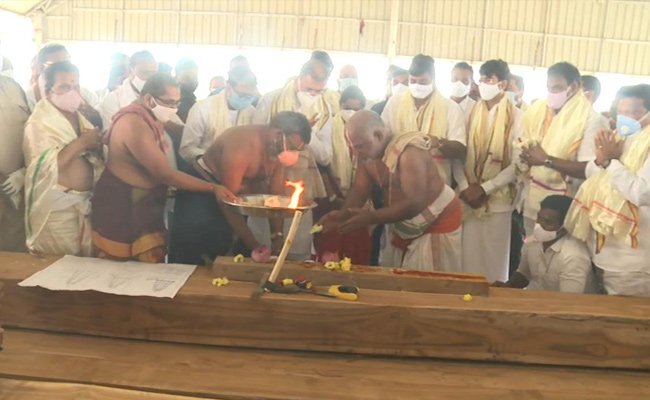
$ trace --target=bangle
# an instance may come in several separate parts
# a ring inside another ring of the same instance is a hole
[[[283,236],[283,232],[273,232],[275,233],[271,233],[271,240],[273,240],[277,238],[282,238]]]
[[[553,169],[553,161],[551,157],[549,157],[544,161],[544,165],[548,168]]]

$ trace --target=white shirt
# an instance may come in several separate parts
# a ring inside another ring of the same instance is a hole
[[[180,155],[190,164],[199,157],[202,156],[212,143],[214,139],[210,125],[210,116],[214,109],[216,101],[221,99],[216,96],[212,96],[198,102],[190,109],[185,126],[183,131],[183,135],[179,151]],[[231,124],[235,126],[240,111],[234,110],[228,110]],[[251,110],[254,107],[250,106]]]
[[[515,120],[511,132],[509,144],[509,154],[511,162],[509,166],[504,169],[497,175],[493,178],[480,185],[488,196],[497,190],[507,185],[516,181],[515,168],[521,151],[513,145],[522,134],[522,117],[523,113],[514,106],[514,116]],[[467,189],[468,183],[464,173],[464,165],[461,165],[462,170],[458,171],[455,163],[454,166],[454,177],[458,184],[458,189],[461,191]],[[514,208],[514,204],[506,204],[490,203],[490,212],[511,212]],[[496,114],[497,104],[488,111],[488,132],[492,130]]]
[[[465,120],[465,121],[466,126],[469,122],[470,115],[473,108],[477,101],[473,99],[468,95],[459,103],[457,103],[461,109],[463,113]]]
[[[531,241],[524,244],[521,261],[517,271],[526,277],[532,285],[536,284],[544,290],[578,293],[594,293],[592,266],[587,247],[584,243],[568,235],[566,235],[544,251],[542,242]]]
[[[447,130],[445,138],[449,140],[457,141],[466,146],[467,139],[465,119],[462,109],[455,101],[449,99],[445,99],[448,104],[448,112],[446,116],[447,120]],[[399,134],[398,121],[398,117],[399,105],[403,97],[401,96],[412,96],[408,91],[396,96],[391,96],[387,102],[381,117],[385,124],[394,132]]]
[[[628,169],[619,160],[612,160],[606,171],[611,177],[613,186],[620,194],[624,198],[638,207],[639,221],[638,248],[632,248],[623,240],[608,236],[600,253],[595,253],[596,246],[595,233],[593,232],[588,244],[592,255],[594,264],[606,271],[617,272],[650,271],[650,156],[635,174]],[[624,145],[624,151],[635,145],[639,137],[639,132],[626,138]],[[601,170],[593,161],[586,166],[586,172],[587,179]]]
[[[576,155],[576,161],[583,162],[589,162],[594,160],[596,151],[595,140],[597,135],[601,130],[605,129],[609,130],[608,121],[603,115],[592,109],[589,115],[586,123],[584,136]],[[569,177],[568,182],[570,189],[568,195],[575,196],[580,186],[585,181],[581,179]]]
[[[328,104],[328,119],[321,129],[317,131],[312,130],[311,141],[310,139],[309,147],[317,163],[321,165],[326,166],[330,164],[333,156],[332,139],[332,123],[333,117],[331,105]],[[268,124],[270,121],[270,110],[273,103],[280,94],[283,89],[278,89],[263,96],[258,103],[253,119],[253,124]],[[304,113],[300,104],[297,99],[292,109],[295,112]]]

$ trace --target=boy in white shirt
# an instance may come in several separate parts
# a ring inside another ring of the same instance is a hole
[[[524,244],[521,261],[518,269],[507,283],[496,281],[493,286],[517,288],[526,288],[533,282],[539,287],[544,290],[578,293],[594,293],[594,281],[591,260],[585,243],[576,239],[569,234],[563,226],[566,215],[572,202],[572,198],[562,195],[552,195],[545,198],[542,202],[532,238]]]

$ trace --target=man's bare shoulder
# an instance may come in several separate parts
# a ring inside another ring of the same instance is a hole
[[[134,113],[129,113],[124,115],[114,122],[112,129],[112,135],[117,135],[122,136],[126,139],[132,137],[134,132],[142,133],[143,132],[151,132],[152,130],[146,122],[141,117]]]

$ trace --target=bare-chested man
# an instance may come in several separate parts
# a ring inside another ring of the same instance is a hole
[[[235,196],[222,186],[206,182],[173,169],[168,163],[166,154],[172,150],[164,135],[163,125],[177,110],[180,94],[178,85],[169,75],[158,73],[148,78],[137,101],[119,111],[114,118],[108,137],[109,160],[106,168],[96,186],[93,201],[93,240],[99,257],[122,260],[133,259],[148,262],[162,262],[166,254],[166,232],[163,216],[168,186],[190,191],[200,192],[222,199],[234,200]]]
[[[298,161],[299,153],[311,139],[311,127],[307,119],[300,113],[285,111],[274,116],[268,125],[253,125],[233,127],[219,135],[201,158],[197,159],[193,166],[195,176],[223,185],[234,194],[264,193],[281,194],[288,194],[284,183],[285,173],[284,168],[292,166]],[[214,199],[201,193],[179,192],[177,196],[177,202],[182,202],[185,206],[176,208],[175,222],[173,240],[174,253],[178,258],[174,262],[198,263],[204,257],[213,257],[226,254],[232,244],[233,232],[249,250],[266,243],[260,243],[253,234],[242,217],[229,207],[220,207]],[[283,243],[282,230],[282,221],[271,220],[270,224],[273,249],[277,251]]]
[[[80,93],[78,69],[68,61],[53,63],[44,73],[44,93],[46,97],[37,103],[26,125],[23,152],[27,168],[25,177],[27,246],[30,252],[57,255],[91,255],[92,245],[89,232],[90,199],[93,186],[103,167],[99,132],[78,110],[83,101]]]
[[[420,132],[405,132],[395,136],[377,114],[371,111],[358,111],[347,123],[348,139],[359,160],[354,181],[341,211],[333,211],[321,219],[325,231],[336,229],[345,232],[376,224],[388,224],[386,232],[386,247],[382,250],[381,265],[427,271],[439,270],[450,271],[460,271],[461,223],[461,204],[453,190],[444,183],[430,155],[430,139]],[[369,198],[373,184],[382,187],[385,207],[377,210],[361,209]]]

